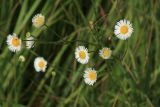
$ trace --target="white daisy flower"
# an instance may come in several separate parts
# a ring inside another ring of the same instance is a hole
[[[111,55],[112,51],[111,52],[110,48],[105,47],[103,48],[99,51],[99,55],[104,59],[109,59]]]
[[[37,72],[41,72],[39,71],[45,72],[45,71],[47,67],[47,61],[42,57],[37,57],[36,59],[35,57],[34,63],[34,67]]]
[[[42,27],[45,23],[45,18],[42,14],[38,14],[36,15],[32,18],[32,22],[35,27],[38,28]]]
[[[84,64],[88,63],[89,59],[89,56],[88,49],[83,46],[80,46],[76,48],[75,53],[75,57],[77,60],[79,62],[83,64]]]
[[[121,20],[118,22],[117,23],[115,26],[114,34],[120,39],[123,40],[125,40],[130,37],[133,31],[132,24],[131,25],[130,21],[123,19],[125,20]]]
[[[7,38],[7,41],[6,41],[8,45],[9,50],[13,52],[17,52],[21,50],[21,46],[22,44],[21,39],[18,38],[15,33],[13,35],[9,34]]]
[[[34,42],[35,44],[34,38],[31,36],[27,37],[26,38],[26,46],[29,50],[30,49],[34,47]]]
[[[83,75],[85,83],[89,85],[92,85],[96,82],[97,78],[97,71],[92,68],[88,68],[85,70],[84,77]]]
[[[19,56],[19,61],[24,62],[25,61],[25,57],[22,55]]]

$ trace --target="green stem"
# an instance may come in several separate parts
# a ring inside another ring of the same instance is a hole
[[[39,44],[50,44],[59,45],[57,44],[64,45],[61,43],[70,43],[79,42],[83,43],[97,46],[99,44],[96,44],[89,42],[81,40],[65,41],[66,40],[53,41],[45,41],[31,40],[21,40],[25,42],[28,41],[34,41]]]
[[[48,25],[44,24],[44,26],[57,36],[59,38],[63,37],[62,36],[58,34],[52,29],[50,29]]]

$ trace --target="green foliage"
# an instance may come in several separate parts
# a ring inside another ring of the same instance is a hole
[[[159,107],[160,103],[160,85],[159,87],[160,81],[160,33],[160,1],[158,0],[76,0],[0,0],[0,73],[0,106],[5,107],[85,107]],[[9,51],[7,47],[6,40],[7,35],[15,32],[20,38],[25,38],[26,33],[29,32],[35,37],[39,38],[41,42],[36,43],[35,47],[30,50],[23,48],[23,50],[15,54]],[[133,25],[134,31],[131,37],[125,41],[118,40],[113,33],[116,22],[123,18],[130,20]],[[75,60],[74,55],[75,47],[79,45],[85,45],[91,51],[95,51],[91,53],[89,64],[85,65],[81,65]],[[83,72],[86,67],[94,67],[98,72],[98,78],[94,86],[85,85],[83,78]],[[46,73],[36,73],[33,66],[33,62],[37,54],[48,60],[49,64]],[[39,12],[46,16],[46,24],[50,28],[43,27],[39,29],[32,26],[32,17]],[[110,47],[113,51],[113,55],[111,59],[105,61],[98,56],[98,50],[102,48],[102,46]],[[18,61],[19,55],[24,55],[26,59],[25,63]],[[59,43],[54,42],[62,40],[73,41],[65,44],[65,42]],[[96,29],[90,29],[91,25]],[[94,37],[98,38],[96,41]]]

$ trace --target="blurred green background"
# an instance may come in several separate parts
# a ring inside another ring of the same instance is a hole
[[[159,107],[160,105],[160,0],[0,0],[0,106],[3,107]],[[15,54],[8,50],[6,42],[6,38],[8,34],[16,33],[19,37],[24,38],[27,32],[38,38],[40,42],[36,43],[34,49],[29,50],[24,47],[22,51]],[[118,40],[113,32],[116,22],[124,18],[131,21],[134,31],[131,37],[125,41]],[[80,45],[85,45],[92,52],[90,58],[89,64],[85,65],[81,65],[75,60],[74,55],[75,48]],[[98,72],[98,78],[94,86],[90,86],[84,83],[83,76],[84,70],[88,67],[94,67]],[[46,73],[36,73],[33,66],[34,59],[38,56],[43,56],[49,63]],[[32,27],[32,17],[38,13],[42,13],[46,18],[46,23],[50,28],[43,27],[39,29]],[[105,46],[110,47],[113,51],[112,59],[107,60],[101,59],[98,55],[98,50],[102,48],[101,46]],[[25,63],[18,61],[19,55],[24,55],[26,59]],[[97,42],[93,40],[93,36],[99,37],[99,45],[92,45]],[[64,40],[73,41],[69,43],[55,43],[54,41]],[[92,30],[90,27],[96,28]],[[75,40],[80,40],[79,42]]]

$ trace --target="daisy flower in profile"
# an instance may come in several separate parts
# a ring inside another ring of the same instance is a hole
[[[22,44],[21,39],[18,38],[15,33],[13,35],[9,34],[7,38],[7,41],[6,41],[8,45],[9,50],[13,52],[17,52],[21,50],[21,46]]]
[[[45,71],[47,67],[47,61],[42,57],[37,57],[36,59],[35,57],[34,63],[34,67],[37,72],[41,72],[39,71],[45,72]]]
[[[26,38],[26,46],[29,50],[30,49],[34,47],[34,42],[35,44],[34,38],[31,36],[27,37]]]
[[[42,14],[38,14],[36,15],[32,18],[32,22],[35,27],[38,28],[42,27],[45,23],[45,18]]]
[[[79,62],[83,64],[84,64],[88,63],[89,59],[89,56],[88,49],[83,46],[78,46],[75,51],[75,57],[77,60]]]
[[[132,24],[131,25],[130,21],[123,19],[125,20],[121,20],[118,22],[117,23],[115,26],[114,34],[120,39],[123,40],[125,40],[130,37],[133,31]]]
[[[89,85],[92,85],[96,82],[97,78],[97,71],[92,68],[88,68],[85,70],[84,77],[83,75],[85,83]]]
[[[99,51],[99,55],[104,59],[109,59],[111,55],[112,51],[111,52],[110,48],[105,47],[103,48]]]

